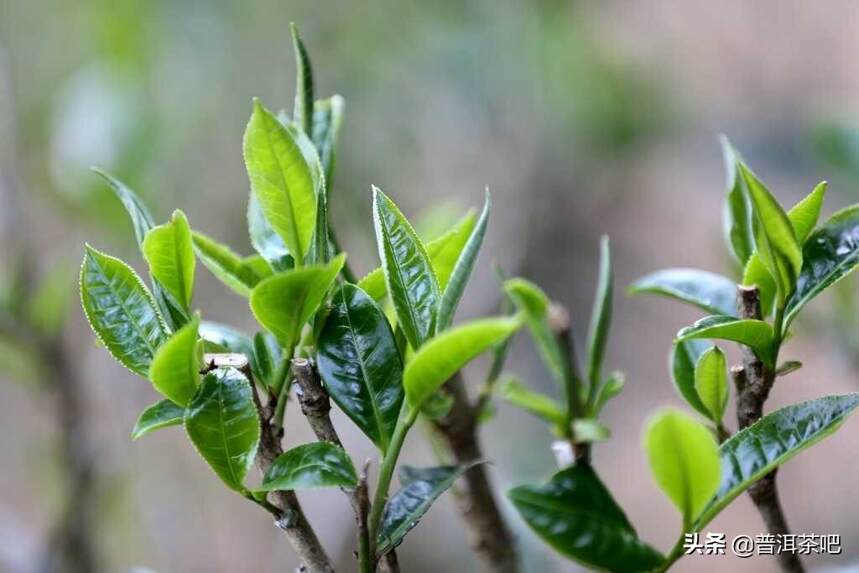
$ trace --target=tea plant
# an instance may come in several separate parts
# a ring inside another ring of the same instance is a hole
[[[131,435],[135,439],[160,428],[182,424],[192,444],[226,486],[273,515],[308,571],[332,571],[333,565],[301,507],[296,491],[322,487],[340,487],[349,499],[357,525],[356,544],[359,571],[398,570],[394,550],[435,501],[460,475],[472,473],[471,485],[483,483],[483,490],[468,489],[469,511],[484,520],[500,519],[479,460],[473,423],[468,429],[444,424],[456,411],[457,398],[446,395],[443,388],[471,359],[503,342],[523,324],[521,316],[490,317],[455,326],[454,316],[478,256],[490,215],[489,195],[479,217],[469,214],[444,236],[425,244],[392,200],[376,187],[372,189],[373,221],[382,266],[357,283],[328,221],[328,197],[335,166],[335,146],[343,110],[342,97],[313,101],[313,78],[306,50],[293,27],[298,76],[293,118],[271,112],[257,99],[244,136],[243,149],[251,190],[248,212],[250,240],[258,254],[246,256],[191,228],[186,214],[176,210],[169,221],[158,226],[139,198],[116,178],[99,171],[128,211],[150,278],[151,290],[128,264],[87,245],[80,276],[82,307],[96,335],[113,357],[137,375],[149,380],[164,399],[143,410]],[[251,337],[225,325],[205,321],[193,305],[197,259],[236,294],[247,299],[251,313],[264,330]],[[389,493],[405,438],[423,413],[431,414],[447,441],[469,445],[464,451],[451,447],[455,464],[430,468],[400,467],[400,491]],[[357,471],[329,417],[331,399],[379,450],[378,479],[372,496],[367,477],[369,467]],[[292,389],[318,442],[284,447],[287,403]],[[502,554],[485,556],[497,560],[499,570],[516,571],[515,555],[509,543]],[[474,533],[478,540],[490,534],[503,541],[503,522],[498,529]],[[254,462],[263,476],[258,484],[247,476]]]

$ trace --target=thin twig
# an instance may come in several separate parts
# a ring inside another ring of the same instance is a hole
[[[739,429],[741,430],[760,420],[763,415],[763,408],[775,380],[775,373],[762,362],[749,347],[743,346],[742,368],[732,368],[732,376],[737,387],[737,417]],[[776,469],[751,485],[748,492],[771,534],[783,536],[790,533],[789,527],[780,503],[776,483]],[[759,291],[756,286],[749,287],[740,285],[738,289],[737,306],[740,318],[760,320],[762,316]],[[804,568],[797,554],[790,552],[781,552],[778,556],[779,565],[783,571],[793,573],[802,573]]]
[[[564,354],[566,374],[570,379],[565,389],[570,415],[569,439],[573,454],[574,462],[579,463],[591,463],[591,443],[577,441],[572,426],[576,419],[584,418],[585,408],[581,398],[582,379],[579,374],[572,328],[569,313],[562,305],[555,303],[550,306],[549,313],[549,325],[556,336]]]

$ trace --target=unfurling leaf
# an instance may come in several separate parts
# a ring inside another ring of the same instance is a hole
[[[259,201],[253,193],[249,197],[247,216],[250,242],[259,255],[276,271],[284,271],[294,268],[294,260],[284,242],[271,226],[266,218]]]
[[[343,116],[344,104],[343,98],[337,94],[324,100],[317,100],[314,104],[312,141],[318,152],[328,190],[331,190],[333,183],[333,176],[336,163],[336,145]]]
[[[201,261],[218,279],[240,296],[248,297],[252,288],[262,279],[271,274],[270,268],[264,277],[257,273],[256,263],[253,259],[249,260],[242,257],[233,251],[227,246],[219,243],[201,233],[194,231],[193,236],[193,244],[194,250]]]
[[[193,292],[195,268],[195,262],[191,231],[186,216],[178,210],[174,213],[170,222],[153,228],[145,236],[142,247],[144,256],[154,279],[158,281],[181,306],[185,312],[189,314]]]
[[[677,342],[693,339],[721,339],[734,341],[752,348],[757,356],[762,360],[767,367],[773,368],[773,343],[774,337],[771,326],[764,321],[751,319],[740,319],[724,316],[710,316],[702,319],[690,326],[680,330],[677,335]]]
[[[383,312],[371,298],[357,286],[345,284],[336,291],[332,301],[332,307],[318,341],[318,368],[330,396],[347,415],[383,452],[387,450],[400,410],[403,398],[403,366],[391,328]]]
[[[668,409],[655,415],[650,421],[645,433],[645,447],[655,481],[677,507],[683,517],[684,531],[688,531],[688,527],[715,494],[718,487],[721,473],[717,444],[708,429],[680,411]]]
[[[544,486],[523,485],[509,491],[508,496],[521,516],[536,534],[559,553],[584,565],[602,570],[627,573],[652,571],[664,561],[662,555],[639,538],[622,510],[588,464],[577,464],[558,472]]]
[[[151,294],[134,271],[122,261],[87,246],[80,273],[80,289],[83,308],[89,322],[95,333],[114,357],[133,372],[142,376],[146,376],[157,349],[167,338],[166,330]]]
[[[345,254],[340,254],[327,265],[309,266],[279,273],[259,283],[253,290],[250,297],[250,306],[258,322],[276,336],[281,345],[287,349],[293,348],[297,342],[302,328],[318,309],[335,280],[345,261]]]
[[[695,367],[695,388],[699,397],[709,413],[709,417],[716,425],[720,424],[726,407],[728,398],[727,365],[725,355],[718,346],[713,346],[701,355]]]
[[[739,155],[723,134],[720,138],[725,166],[727,191],[725,206],[723,213],[723,225],[726,239],[730,250],[741,266],[745,266],[753,252],[755,243],[752,228],[752,212],[743,179],[739,173],[738,164],[740,160]]]
[[[595,392],[602,378],[602,368],[611,320],[612,311],[613,283],[614,279],[609,241],[608,237],[604,236],[601,241],[599,277],[593,307],[587,341],[588,369],[588,379]]]
[[[238,491],[244,491],[244,480],[257,452],[260,435],[260,423],[249,382],[240,372],[232,368],[219,368],[206,375],[197,393],[186,408],[185,427],[190,439],[200,454],[227,486]]]
[[[449,379],[475,357],[493,346],[502,342],[520,327],[521,321],[517,318],[492,318],[475,321],[450,329],[432,339],[418,350],[406,366],[404,374],[404,384],[406,397],[411,408],[417,408]]]
[[[312,69],[308,53],[301,39],[296,25],[291,23],[290,28],[295,55],[296,69],[296,92],[293,115],[294,121],[308,135],[312,133],[314,110],[314,86]]]
[[[689,303],[711,313],[729,316],[736,316],[736,284],[724,276],[702,270],[682,268],[673,268],[655,272],[636,281],[629,289],[630,294],[652,293],[662,295]]]
[[[500,395],[508,402],[531,413],[552,424],[562,427],[567,423],[566,413],[563,406],[548,396],[532,390],[514,378],[508,378],[500,385]]]
[[[186,407],[195,394],[199,385],[200,371],[202,364],[202,346],[198,338],[199,316],[195,316],[191,321],[175,333],[162,345],[158,349],[150,367],[149,377],[156,390],[168,399],[181,406]]]
[[[708,341],[691,339],[676,343],[673,345],[670,357],[670,368],[673,382],[678,392],[688,405],[705,417],[709,417],[710,413],[708,408],[702,402],[695,387],[695,367],[701,355],[712,347]]]
[[[342,447],[326,442],[317,442],[299,446],[291,449],[278,457],[272,464],[264,476],[261,486],[256,490],[265,492],[272,491],[306,489],[335,486],[346,487],[356,487],[358,480],[352,461]]]
[[[434,501],[456,481],[456,479],[472,466],[443,466],[431,468],[416,468],[404,465],[400,470],[401,489],[390,498],[385,506],[377,539],[377,555],[384,555],[398,546],[409,531],[414,528],[430,508]]]
[[[136,440],[146,434],[161,428],[173,426],[182,424],[184,420],[185,409],[169,400],[162,400],[146,408],[140,415],[132,431],[131,436],[132,440]]]
[[[384,272],[387,288],[396,311],[399,324],[412,348],[417,349],[433,335],[440,296],[438,282],[425,247],[408,221],[393,202],[375,186],[373,190],[374,221],[379,254]]]

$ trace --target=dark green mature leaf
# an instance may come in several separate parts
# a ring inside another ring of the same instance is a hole
[[[313,145],[300,145],[296,139],[308,137],[292,126],[285,126],[256,99],[253,112],[244,135],[244,156],[252,190],[258,201],[265,218],[283,242],[297,266],[302,265],[310,246],[316,222],[317,195],[322,192],[322,177],[318,163],[305,157],[305,150]]]
[[[700,530],[734,499],[759,479],[798,454],[836,431],[850,414],[859,406],[859,393],[818,398],[780,409],[764,417],[754,424],[735,434],[723,443],[719,449],[722,470],[721,481],[717,492],[697,518],[692,531]]]
[[[500,387],[500,394],[505,400],[518,407],[523,409],[548,422],[563,427],[567,422],[566,414],[563,406],[548,396],[532,390],[513,377],[505,380]]]
[[[417,349],[431,337],[435,329],[435,322],[440,296],[438,282],[425,247],[408,221],[393,202],[375,186],[373,192],[374,220],[377,242],[388,291],[396,311],[399,324],[412,347]]]
[[[261,206],[255,195],[251,194],[249,201],[247,214],[249,235],[252,246],[271,266],[275,271],[284,271],[293,268],[294,261],[286,245],[271,226],[266,218]]]
[[[260,436],[260,423],[249,382],[239,371],[232,368],[219,368],[206,375],[197,393],[187,407],[185,418],[185,427],[189,437],[199,453],[228,487],[238,491],[244,491],[243,482],[256,454]]]
[[[740,319],[724,316],[708,316],[696,322],[691,326],[681,329],[677,335],[677,341],[681,341],[693,339],[719,339],[730,340],[748,346],[753,349],[758,357],[769,367],[773,368],[773,334],[772,327],[762,320]]]
[[[332,308],[318,341],[318,367],[329,395],[347,415],[384,453],[387,449],[401,408],[403,397],[403,366],[391,328],[383,312],[367,294],[355,285],[345,284],[334,295]]]
[[[356,487],[358,480],[352,461],[343,448],[328,442],[316,442],[302,445],[291,449],[278,457],[272,464],[264,476],[261,486],[256,490],[263,492],[337,486],[344,487]]]
[[[521,516],[536,534],[559,553],[584,565],[602,570],[627,573],[650,571],[662,564],[663,555],[639,539],[634,529],[619,506],[589,464],[578,464],[558,472],[544,486],[523,485],[509,491],[508,496]]]
[[[345,254],[340,254],[327,265],[316,265],[279,273],[259,283],[252,292],[250,298],[250,306],[258,322],[276,336],[281,345],[287,349],[293,348],[298,341],[302,329],[320,306],[345,262]]]
[[[175,210],[169,223],[152,228],[145,237],[142,246],[143,253],[152,275],[181,306],[186,313],[190,312],[190,308],[193,292],[195,268],[195,262],[191,231],[187,218],[181,210]]]
[[[613,273],[610,246],[608,237],[604,236],[601,241],[599,277],[593,307],[587,341],[588,369],[588,378],[595,391],[602,378],[602,368],[612,315],[613,280]]]
[[[721,275],[702,270],[685,268],[672,268],[655,272],[639,279],[629,287],[629,294],[649,293],[662,295],[689,303],[711,313],[729,316],[736,316],[736,283]]]
[[[336,145],[343,116],[344,100],[340,95],[335,95],[330,98],[323,100],[317,100],[314,105],[312,141],[318,153],[329,192],[333,185],[333,176],[336,163]]]
[[[296,94],[293,114],[295,123],[307,134],[311,134],[313,125],[314,107],[314,86],[312,69],[308,53],[299,35],[298,28],[294,23],[290,23],[290,28],[295,55],[296,69]]]
[[[765,266],[776,281],[780,295],[784,301],[792,292],[802,266],[802,257],[801,246],[797,239],[793,226],[781,206],[768,190],[741,161],[739,165],[740,173],[748,189],[755,216],[758,223],[755,230],[756,250]]]
[[[684,532],[717,491],[721,473],[716,441],[708,429],[683,412],[671,409],[666,409],[652,417],[645,432],[644,442],[653,475],[656,482],[678,509],[683,517]]]
[[[130,267],[120,260],[100,252],[87,245],[80,273],[80,289],[83,308],[89,322],[95,333],[114,357],[133,372],[145,377],[157,349],[167,338],[166,328],[158,311],[153,297],[138,276]]]
[[[254,267],[254,263],[243,258],[227,246],[216,241],[199,232],[194,231],[192,236],[194,250],[202,263],[222,282],[237,294],[244,297],[248,297],[252,288],[263,278],[259,275]]]
[[[140,415],[132,431],[131,436],[132,440],[136,440],[148,433],[161,428],[180,425],[184,422],[185,409],[169,400],[162,400],[146,408]]]
[[[202,345],[198,340],[199,316],[195,316],[191,321],[175,333],[163,344],[159,347],[150,366],[149,377],[156,390],[164,396],[180,406],[186,407],[198,389],[200,376],[199,372],[202,366]]]
[[[824,181],[815,187],[812,192],[788,211],[787,216],[793,226],[799,244],[803,244],[816,225],[822,206],[827,185]],[[743,284],[750,285],[757,285],[761,302],[762,314],[767,317],[771,312],[776,295],[777,286],[772,276],[762,261],[759,255],[755,252],[749,260],[744,271]]]
[[[727,378],[727,362],[724,354],[718,346],[713,346],[701,355],[695,367],[695,389],[701,401],[706,407],[709,413],[708,417],[716,424],[720,424],[726,408],[729,394]]]
[[[470,466],[443,466],[428,468],[417,468],[403,465],[399,470],[401,489],[389,499],[385,506],[377,538],[377,555],[381,556],[396,548],[403,540],[407,533],[416,526],[437,498],[449,488]]]
[[[726,239],[730,250],[741,266],[745,266],[753,252],[755,243],[752,228],[752,210],[743,180],[738,171],[739,155],[725,136],[721,134],[720,139],[725,167],[727,192],[725,206],[723,213],[723,225]]]
[[[709,410],[702,402],[695,387],[695,367],[701,355],[712,346],[708,341],[691,339],[681,342],[677,342],[673,345],[670,357],[670,369],[675,387],[688,405],[705,417],[709,417]]]
[[[436,332],[440,332],[449,327],[453,320],[455,312],[472,272],[485,235],[491,206],[490,197],[487,190],[484,206],[477,223],[460,253],[446,286],[442,287],[444,290],[440,301],[436,326]]]
[[[404,387],[409,406],[414,409],[419,408],[425,400],[435,392],[457,372],[478,355],[503,341],[517,330],[521,325],[521,321],[518,317],[508,318],[504,317],[477,320],[449,330],[436,336],[415,352],[411,360],[406,366],[404,373]]]
[[[859,204],[837,212],[818,229],[809,236],[803,248],[803,267],[798,278],[796,292],[786,305],[785,331],[798,313],[809,301],[853,271],[859,263]]]

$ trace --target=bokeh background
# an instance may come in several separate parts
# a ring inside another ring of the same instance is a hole
[[[667,376],[667,354],[673,334],[698,314],[673,302],[625,297],[624,286],[648,271],[670,266],[692,266],[733,273],[720,232],[724,177],[717,135],[724,131],[783,202],[791,205],[823,178],[831,183],[825,214],[859,200],[859,6],[848,0],[812,3],[799,1],[503,2],[488,0],[426,2],[270,1],[0,0],[0,273],[3,295],[0,352],[0,572],[62,571],[53,557],[63,545],[92,549],[92,571],[218,572],[291,570],[295,558],[266,515],[223,487],[176,427],[132,443],[128,435],[138,413],[156,394],[97,347],[78,306],[76,270],[85,240],[142,267],[128,222],[120,206],[88,166],[100,165],[138,189],[160,221],[180,206],[195,227],[250,253],[244,220],[248,186],[241,156],[241,137],[255,95],[274,108],[291,108],[294,77],[288,22],[298,22],[315,66],[318,96],[341,93],[347,102],[331,208],[353,265],[364,272],[377,265],[370,214],[370,184],[384,188],[428,234],[480,200],[487,184],[494,196],[494,211],[476,277],[467,292],[461,317],[495,313],[500,299],[490,264],[536,281],[571,310],[579,343],[584,337],[594,285],[599,235],[610,234],[616,263],[617,293],[608,364],[627,373],[627,388],[604,412],[614,437],[595,448],[595,465],[645,539],[667,550],[681,527],[675,511],[652,482],[639,441],[648,414],[665,404],[681,405]],[[815,571],[859,569],[859,527],[856,491],[859,422],[854,421],[780,471],[780,486],[789,521],[796,532],[842,534],[844,555],[806,560]],[[806,367],[776,384],[770,407],[828,394],[859,390],[859,282],[851,280],[810,307],[785,354]],[[497,491],[551,474],[550,436],[541,422],[502,404],[481,433]],[[404,571],[470,571],[475,566],[449,499],[443,498],[400,549]],[[336,490],[301,495],[330,552],[349,570],[352,535],[347,503]],[[195,303],[208,318],[254,329],[246,304],[200,269]],[[573,571],[577,566],[558,560],[511,514],[529,571]],[[554,391],[526,336],[519,336],[507,368],[540,390]],[[712,523],[711,530],[755,535],[763,530],[759,517],[744,496]],[[767,559],[684,558],[677,571],[776,571]],[[373,452],[342,415],[334,420],[357,461]],[[406,461],[428,464],[432,455],[417,431],[407,444]],[[298,415],[287,426],[291,444],[311,440]],[[475,383],[486,365],[479,363],[468,373]]]

